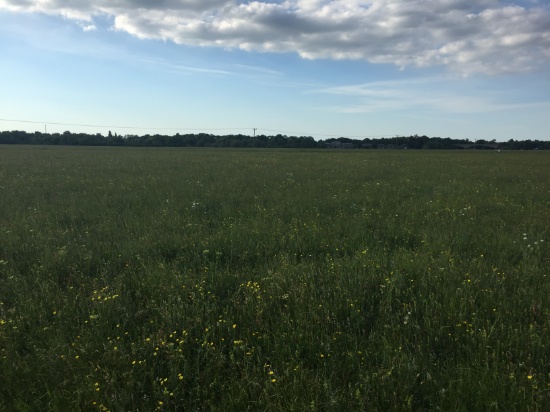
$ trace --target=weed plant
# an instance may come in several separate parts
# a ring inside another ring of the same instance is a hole
[[[7,411],[89,410],[106,411],[364,411],[413,410],[476,411],[505,410],[550,411],[550,231],[550,156],[541,152],[336,151],[31,147],[1,146],[0,151],[0,409]]]

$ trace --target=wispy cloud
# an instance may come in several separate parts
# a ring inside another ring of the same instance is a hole
[[[540,108],[550,108],[550,99],[544,99],[540,101],[517,101],[510,96],[522,96],[518,90],[495,89],[477,90],[475,84],[465,83],[462,79],[441,76],[413,79],[386,81],[381,81],[351,85],[323,88],[312,90],[308,93],[326,94],[347,97],[347,103],[340,105],[333,105],[324,109],[342,113],[370,113],[406,110],[418,112],[464,114],[478,114],[503,111],[524,110]]]
[[[97,29],[97,27],[93,24],[82,24],[81,26],[83,31],[86,32],[92,31],[96,31]]]
[[[150,59],[152,58],[143,59],[135,56],[135,59],[147,64],[155,66],[163,70],[173,73],[198,73],[222,76],[231,76],[235,75],[235,72],[225,70],[208,68],[204,67],[184,65],[172,62],[165,59]]]
[[[367,2],[360,0],[288,0],[284,1],[192,0],[59,0],[42,1],[0,0],[0,8],[17,12],[36,12],[57,15],[81,22],[83,30],[94,30],[96,19],[108,16],[113,20],[113,28],[143,39],[158,39],[169,40],[179,44],[270,52],[294,52],[307,59],[358,59],[376,63],[388,63],[403,67],[420,67],[443,66],[454,72],[464,75],[483,73],[491,75],[532,71],[550,67],[550,8],[546,2],[481,0],[475,2],[463,0],[374,0]]]
[[[242,72],[252,73],[255,74],[269,76],[282,76],[283,72],[269,68],[259,66],[244,64],[234,64],[233,67]]]

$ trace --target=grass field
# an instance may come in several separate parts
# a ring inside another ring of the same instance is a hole
[[[98,148],[0,146],[0,410],[7,411],[154,411],[336,411],[439,410],[446,411],[550,411],[550,152],[332,151]]]

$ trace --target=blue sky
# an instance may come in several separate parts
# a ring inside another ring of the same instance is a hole
[[[446,0],[374,1],[342,0],[237,1],[213,0],[35,0],[0,0],[0,130],[17,130],[59,132],[67,130],[106,134],[110,130],[119,134],[231,133],[266,134],[310,135],[318,139],[342,136],[357,138],[420,134],[461,139],[529,139],[550,140],[550,6],[547,1]]]

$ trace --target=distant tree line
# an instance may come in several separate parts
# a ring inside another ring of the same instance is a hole
[[[388,138],[383,138],[356,140],[349,138],[342,137],[333,139],[329,139],[319,142],[323,147],[330,148],[351,148],[374,149],[424,149],[447,150],[546,150],[550,150],[550,141],[528,140],[517,140],[511,139],[506,142],[496,142],[496,139],[491,140],[477,139],[479,140],[457,139],[413,135],[411,136],[399,136]]]
[[[284,136],[280,134],[274,136],[258,135],[254,137],[240,134],[234,135],[215,135],[206,133],[165,135],[156,134],[152,135],[146,134],[141,136],[128,134],[123,136],[109,132],[106,137],[101,134],[73,133],[66,131],[62,133],[46,133],[38,132],[30,133],[23,131],[5,131],[0,133],[0,144],[62,145],[99,146],[163,147],[232,147],[285,148],[313,148],[318,147],[318,143],[311,136]]]
[[[239,134],[223,135],[215,135],[206,133],[165,135],[156,134],[134,135],[128,134],[123,136],[110,132],[105,136],[101,134],[75,133],[68,131],[61,133],[51,133],[16,131],[2,131],[0,135],[0,144],[58,145],[97,146],[165,147],[213,147],[276,148],[318,148],[341,149],[428,149],[451,150],[467,149],[474,150],[550,150],[550,141],[528,140],[510,140],[506,142],[501,142],[482,140],[460,140],[448,138],[421,136],[416,135],[374,139],[366,138],[361,140],[342,137],[316,141],[312,136],[261,135],[253,136]]]

